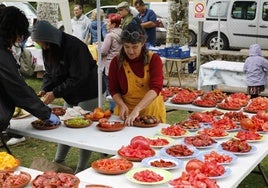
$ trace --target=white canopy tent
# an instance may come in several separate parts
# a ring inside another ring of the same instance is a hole
[[[65,30],[65,32],[71,34],[72,32],[71,23],[70,10],[69,5],[69,1],[67,0],[9,0],[7,1],[20,2],[34,2],[41,3],[39,2],[54,3],[58,3],[59,5],[60,11],[62,18]],[[98,30],[98,51],[100,52],[101,50],[101,34],[100,30],[101,26],[100,21],[100,0],[97,0],[97,14],[98,26],[97,24]],[[99,67],[98,72],[98,102],[100,108],[102,105],[102,72]],[[101,54],[102,53],[98,53],[98,62],[100,68],[101,66]],[[0,0],[0,2],[3,2],[8,0]]]

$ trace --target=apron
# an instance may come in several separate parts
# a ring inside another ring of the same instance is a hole
[[[131,113],[134,108],[142,99],[149,90],[149,83],[150,79],[149,70],[149,64],[145,65],[144,68],[144,77],[142,78],[139,77],[135,75],[135,74],[132,70],[129,65],[125,60],[123,63],[123,67],[127,78],[128,86],[128,90],[126,94],[122,96],[123,100],[128,108],[129,108],[130,112]],[[158,95],[152,102],[152,103],[142,110],[139,115],[152,115],[158,118],[162,123],[166,123],[166,112],[163,97],[162,95]],[[114,110],[114,115],[119,115],[119,108],[117,105]],[[149,63],[152,56],[153,52],[149,52]]]

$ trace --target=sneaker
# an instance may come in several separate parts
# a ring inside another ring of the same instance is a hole
[[[8,140],[6,144],[8,145],[8,146],[17,144],[25,141],[27,139],[24,137],[20,138],[12,138],[9,140]]]

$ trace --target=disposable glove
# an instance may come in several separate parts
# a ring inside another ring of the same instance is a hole
[[[60,123],[60,120],[55,114],[51,113],[49,120],[46,121],[51,124],[56,125]]]

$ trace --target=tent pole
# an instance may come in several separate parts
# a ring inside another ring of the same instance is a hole
[[[98,36],[97,34],[98,40],[98,106],[101,107],[102,107],[102,102],[103,104],[102,97],[102,72],[101,67],[100,69],[102,63],[101,54],[101,27],[100,10],[100,0],[95,1],[97,2],[97,32]]]

